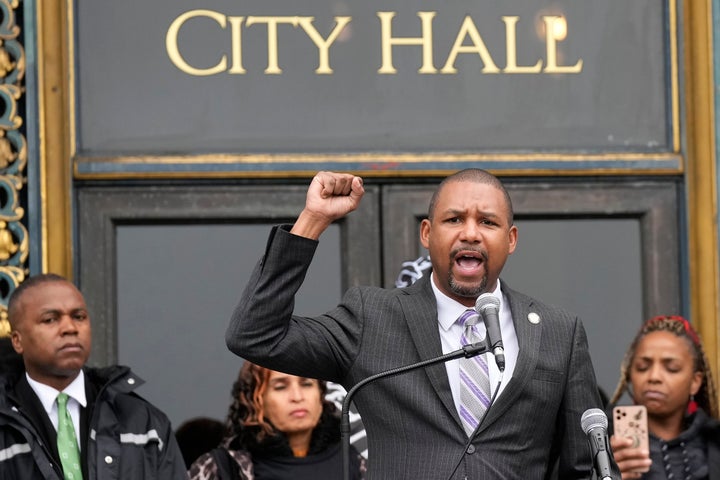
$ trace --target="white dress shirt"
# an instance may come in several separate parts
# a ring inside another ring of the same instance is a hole
[[[71,417],[77,440],[78,448],[81,444],[80,437],[80,407],[86,407],[87,403],[84,384],[84,374],[82,370],[69,386],[62,391],[69,396],[67,404],[67,408]],[[38,397],[57,432],[58,425],[58,414],[57,397],[61,392],[47,385],[41,383],[34,380],[26,373],[26,377],[28,382]]]
[[[492,353],[484,353],[489,369],[489,374],[491,393],[495,395],[494,400],[498,398],[512,376],[519,352],[519,348],[517,338],[508,304],[501,290],[500,280],[498,278],[497,287],[493,293],[500,301],[499,319],[505,357],[505,369],[503,374],[499,371]],[[439,330],[442,346],[442,353],[446,354],[462,348],[461,339],[463,328],[456,321],[468,307],[447,296],[438,289],[435,284],[435,275],[433,271],[431,283],[437,302]],[[452,360],[445,363],[454,402],[458,411],[460,406],[460,385],[458,360]],[[475,327],[479,336],[484,339],[486,334],[484,322],[479,322]]]

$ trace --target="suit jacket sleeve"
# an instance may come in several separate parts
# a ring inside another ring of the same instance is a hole
[[[302,284],[318,243],[313,240],[289,234],[289,226],[274,227],[270,235],[264,256],[256,265],[233,313],[226,334],[227,347],[234,353],[259,365],[293,374],[340,382],[356,355],[362,329],[362,301],[359,289],[355,288],[346,293],[344,303],[332,311],[314,318],[293,316],[294,296]]]

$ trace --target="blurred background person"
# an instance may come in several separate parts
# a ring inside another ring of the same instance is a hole
[[[203,455],[189,468],[192,480],[236,479],[251,480],[274,479],[308,480],[342,478],[342,456],[339,412],[333,403],[325,398],[327,383],[314,379],[295,376],[264,368],[246,361],[240,371],[239,376],[232,389],[233,402],[229,409],[227,421],[227,435],[221,447]],[[351,479],[364,479],[365,459],[351,446]]]
[[[225,427],[222,421],[207,417],[196,417],[183,422],[176,430],[175,435],[184,459],[187,468],[189,469],[192,464],[199,456],[212,450],[220,445],[225,433]]]
[[[715,385],[711,371],[699,337],[688,321],[680,316],[659,316],[648,320],[642,327],[631,344],[623,360],[619,384],[610,401],[611,405],[616,404],[626,390],[635,404],[646,406],[651,451],[634,448],[630,439],[616,436],[611,437],[611,446],[623,479],[720,479],[720,426]]]

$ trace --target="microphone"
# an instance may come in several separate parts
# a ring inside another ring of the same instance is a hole
[[[379,379],[395,376],[409,371],[452,360],[462,357],[470,358],[488,351],[488,343],[485,341],[464,346],[460,349],[443,355],[415,363],[395,368],[372,375],[362,380],[353,386],[347,393],[342,403],[341,418],[341,432],[343,480],[349,480],[350,471],[349,456],[350,443],[349,438],[350,432],[349,409],[352,398],[358,390],[367,384]]]
[[[605,480],[612,480],[609,453],[610,449],[607,434],[608,420],[606,414],[600,409],[596,408],[592,408],[585,411],[581,418],[581,426],[590,443],[594,464],[598,478]]]
[[[486,327],[488,344],[490,349],[494,355],[496,364],[501,372],[504,372],[505,362],[504,350],[499,321],[499,314],[500,300],[490,293],[483,293],[476,299],[475,309],[481,316]]]

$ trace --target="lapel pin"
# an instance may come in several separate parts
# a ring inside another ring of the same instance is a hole
[[[528,321],[532,324],[538,324],[540,321],[540,316],[536,313],[534,312],[532,312],[528,314]]]

